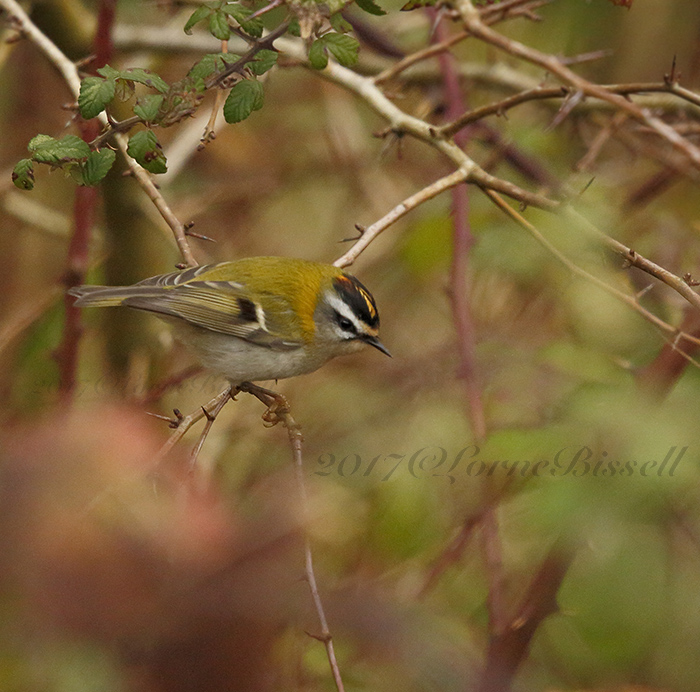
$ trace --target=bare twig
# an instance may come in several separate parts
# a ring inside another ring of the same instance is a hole
[[[476,336],[471,307],[468,278],[470,271],[470,255],[474,240],[469,221],[469,194],[466,185],[452,187],[452,222],[453,226],[452,259],[450,270],[450,300],[459,356],[458,376],[463,382],[468,408],[468,415],[475,441],[480,444],[486,437],[487,431],[483,401],[476,362]],[[439,62],[444,78],[444,96],[447,106],[446,117],[451,118],[465,108],[453,55],[441,52]],[[439,21],[436,10],[428,10],[430,16],[437,21],[435,29],[435,39],[444,41],[446,34],[445,22]],[[463,130],[455,139],[456,144],[462,148],[468,144],[468,130]]]
[[[640,122],[654,131],[671,145],[683,153],[696,167],[700,168],[700,149],[681,136],[667,123],[629,100],[581,77],[564,65],[556,57],[539,51],[502,35],[488,27],[482,20],[478,11],[470,0],[455,0],[455,6],[460,14],[466,30],[477,38],[506,52],[543,68],[577,90],[588,96],[592,96],[608,102],[621,111],[626,112],[631,118]]]
[[[232,396],[232,388],[230,384],[206,404],[187,416],[183,416],[176,411],[176,418],[171,423],[175,429],[164,445],[160,449],[154,460],[154,467],[156,467],[160,462],[194,424],[206,416],[208,417],[213,411],[219,411],[221,406]]]
[[[128,138],[122,133],[115,133],[115,139],[134,177],[149,198],[154,204],[172,231],[176,242],[186,265],[192,267],[198,264],[193,254],[185,232],[185,226],[176,216],[151,178],[150,174],[127,154]]]
[[[246,382],[239,385],[238,389],[254,395],[269,407],[262,419],[271,424],[281,421],[287,430],[292,451],[296,482],[302,505],[305,520],[304,525],[306,529],[304,541],[305,565],[305,577],[308,583],[321,627],[321,634],[310,635],[324,644],[334,680],[338,692],[344,692],[344,687],[334,648],[334,645],[315,575],[311,545],[308,534],[309,516],[309,500],[304,477],[302,445],[303,439],[300,427],[291,414],[286,398],[277,393]]]
[[[0,5],[17,25],[21,32],[40,48],[58,70],[69,87],[73,95],[77,99],[80,89],[80,78],[73,62],[63,54],[60,50],[44,33],[39,30],[16,0],[0,0]]]
[[[365,229],[355,244],[342,256],[334,262],[335,266],[344,267],[352,264],[363,251],[377,236],[410,211],[426,201],[455,186],[466,181],[467,174],[461,170],[457,170],[415,193],[395,207],[383,217]]]
[[[511,207],[495,192],[488,190],[484,192],[491,200],[517,223],[524,228],[542,245],[573,273],[600,288],[629,306],[649,322],[667,334],[684,339],[693,343],[700,343],[700,339],[677,329],[641,306],[636,298],[619,290],[575,264],[543,236],[537,228]],[[641,268],[653,265],[652,274],[660,278],[670,273],[634,252],[620,243],[606,236],[595,229],[596,236],[599,240],[624,256],[624,251],[628,254],[630,263]],[[686,291],[690,291],[694,297],[692,303],[696,304],[700,297],[696,294],[678,277],[671,275],[676,280],[685,286]],[[586,221],[576,214],[577,220]]]
[[[205,426],[197,442],[190,455],[189,468],[190,476],[194,473],[197,460],[206,439],[216,419],[223,408],[228,402],[231,397],[222,396],[218,396],[215,405],[208,408],[203,406],[202,410],[206,419]]]

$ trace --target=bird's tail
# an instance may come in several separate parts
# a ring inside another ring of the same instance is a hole
[[[153,287],[121,286],[106,286],[84,285],[72,288],[68,292],[68,294],[76,297],[75,306],[80,307],[105,307],[121,305],[123,301],[129,298],[142,297],[150,297],[154,294],[161,294],[163,290]]]

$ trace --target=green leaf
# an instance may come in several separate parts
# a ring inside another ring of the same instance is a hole
[[[149,70],[141,68],[131,68],[120,72],[121,79],[146,85],[162,93],[166,93],[169,89],[169,85],[157,74]]]
[[[323,38],[319,38],[313,42],[309,50],[308,56],[312,67],[318,70],[324,69],[328,63],[328,56],[325,50]]]
[[[191,36],[193,27],[198,23],[209,16],[212,12],[211,8],[205,5],[204,5],[197,8],[187,21],[184,27],[184,32]]]
[[[262,36],[264,26],[261,18],[257,17],[249,21],[247,18],[253,13],[252,10],[235,3],[228,3],[223,6],[222,10],[227,14],[233,17],[243,30],[252,36],[258,38]]]
[[[83,168],[83,185],[93,186],[99,183],[107,174],[111,168],[116,158],[116,153],[110,149],[106,148],[104,149],[90,152]]]
[[[29,152],[33,152],[40,148],[46,144],[57,141],[53,137],[43,134],[38,134],[30,140],[27,146]]]
[[[343,17],[341,13],[337,13],[330,16],[329,21],[331,25],[334,30],[340,33],[346,33],[352,30],[352,25],[347,21]]]
[[[231,90],[224,105],[223,111],[226,122],[231,123],[237,123],[247,118],[253,111],[258,110],[263,107],[264,95],[262,84],[255,80],[243,80],[235,85]]]
[[[372,0],[356,0],[356,5],[366,12],[373,15],[378,16],[386,15],[386,11],[384,10]]]
[[[143,130],[133,135],[130,139],[127,149],[127,153],[131,156],[142,166],[151,173],[165,173],[167,170],[167,163],[161,147],[154,133],[150,130]]]
[[[86,158],[90,152],[89,145],[76,135],[66,135],[59,140],[43,135],[39,135],[30,141],[28,148],[32,152],[34,161],[45,163],[54,164],[77,159],[81,160]]]
[[[235,62],[242,56],[232,53],[215,53],[213,54],[207,54],[192,67],[188,74],[189,77],[195,80],[207,78],[216,72],[223,70],[224,66]]]
[[[120,71],[114,68],[109,65],[105,65],[97,70],[97,74],[107,79],[118,79],[120,76]]]
[[[81,83],[78,104],[82,117],[87,120],[95,117],[104,110],[106,106],[114,97],[115,93],[116,83],[114,79],[105,79],[98,77],[87,77]]]
[[[256,75],[262,75],[270,69],[276,64],[278,56],[278,52],[271,50],[263,49],[258,52],[254,61],[248,64],[248,68]]]
[[[291,35],[297,37],[301,37],[301,30],[300,25],[298,19],[295,17],[290,20],[287,31]]]
[[[20,189],[27,190],[32,190],[34,187],[34,178],[33,161],[30,159],[21,159],[14,168],[12,175],[13,184]]]
[[[162,94],[149,94],[143,96],[138,99],[134,107],[134,114],[141,118],[145,122],[149,123],[155,121],[165,98]]]
[[[359,43],[352,37],[344,34],[332,33],[327,33],[321,38],[328,50],[341,65],[348,66],[354,65],[358,59]]]
[[[209,29],[213,36],[220,40],[224,41],[230,39],[230,29],[226,14],[220,10],[215,10],[209,18]]]

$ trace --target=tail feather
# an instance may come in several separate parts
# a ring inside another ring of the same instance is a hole
[[[68,291],[69,295],[75,296],[77,298],[74,305],[78,307],[105,307],[121,305],[124,300],[128,298],[141,297],[150,297],[162,295],[163,289],[154,287],[153,288],[133,286],[103,286],[85,285],[72,288]]]

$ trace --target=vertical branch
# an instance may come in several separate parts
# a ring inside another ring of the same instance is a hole
[[[300,427],[291,414],[288,402],[285,397],[273,391],[265,389],[249,382],[243,382],[237,386],[237,390],[250,393],[269,407],[263,415],[263,419],[269,427],[281,421],[287,430],[292,451],[295,476],[304,518],[304,533],[305,575],[321,627],[321,634],[311,636],[324,644],[334,681],[338,692],[345,692],[344,686],[335,652],[333,640],[316,580],[310,539],[308,534],[309,514],[309,500],[304,475],[302,444],[303,438]]]
[[[473,434],[477,442],[483,441],[487,434],[481,392],[478,384],[475,358],[475,332],[471,312],[467,279],[469,272],[469,254],[474,241],[469,222],[469,197],[466,185],[460,185],[452,189],[453,239],[452,262],[450,272],[450,298],[459,355],[459,368],[458,377],[463,380]],[[438,57],[444,84],[444,95],[446,102],[446,118],[452,121],[464,111],[459,79],[453,56],[447,52],[441,52]],[[444,22],[438,21],[435,30],[434,41],[445,42],[448,37]],[[464,129],[455,136],[455,142],[461,149],[468,142],[469,130]],[[429,9],[429,15],[434,22],[439,16],[435,10]]]
[[[491,633],[484,672],[478,688],[478,692],[509,692],[518,667],[527,655],[535,633],[544,619],[558,610],[556,595],[576,553],[575,548],[567,543],[565,539],[560,538],[549,551],[528,589],[516,615],[501,632]]]
[[[73,232],[69,245],[64,283],[67,289],[84,283],[86,273],[88,268],[90,237],[95,218],[98,199],[97,188],[79,185],[76,189],[73,210]],[[78,358],[78,347],[81,331],[80,309],[73,306],[73,299],[66,294],[64,298],[65,308],[65,319],[62,342],[57,351],[57,358],[59,370],[59,397],[65,404],[71,400],[75,389]],[[115,16],[116,0],[102,0],[100,5],[97,28],[94,43],[95,60],[94,69],[107,65],[113,50],[111,34]],[[85,121],[77,115],[77,123],[81,138],[88,143],[99,134],[99,122],[95,119]]]

